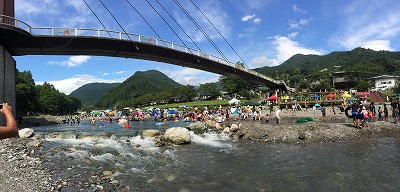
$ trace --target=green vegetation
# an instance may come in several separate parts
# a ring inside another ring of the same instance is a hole
[[[35,112],[46,113],[55,115],[70,114],[76,112],[81,106],[80,100],[72,96],[65,95],[54,88],[54,86],[46,82],[42,85],[35,85],[32,75],[30,71],[19,72],[17,71],[16,87],[17,101],[16,105],[18,115],[24,115],[28,112]]]
[[[90,83],[80,87],[71,93],[70,92],[70,96],[73,96],[78,98],[81,100],[82,106],[94,105],[107,91],[121,84],[122,83]]]
[[[97,107],[104,108],[121,108],[129,106],[136,106],[147,105],[154,102],[158,103],[170,98],[184,101],[193,99],[194,87],[192,86],[184,86],[174,81],[164,74],[156,70],[150,70],[143,72],[137,72],[126,80],[121,84],[111,89],[103,96],[100,99],[96,104]]]
[[[336,71],[345,71],[350,73],[352,72],[351,76],[358,80],[354,85],[349,85],[352,87],[362,91],[366,91],[365,88],[371,87],[370,80],[371,77],[385,74],[386,75],[400,75],[400,52],[378,51],[374,51],[369,49],[357,48],[351,51],[335,52],[323,56],[313,55],[304,55],[298,54],[293,56],[282,64],[274,67],[265,67],[254,69],[257,71],[270,77],[284,80],[291,87],[304,88],[305,81],[310,82],[318,81],[323,84],[312,91],[327,89],[328,90],[332,89],[332,73]]]

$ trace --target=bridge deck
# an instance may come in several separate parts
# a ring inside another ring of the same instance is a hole
[[[204,52],[160,39],[134,34],[128,34],[120,32],[89,29],[67,28],[34,28],[23,22],[16,19],[0,15],[0,44],[6,47],[9,52],[14,56],[29,55],[90,55],[142,59],[166,63],[193,68],[223,75],[234,75],[245,79],[249,81],[275,89],[288,90],[284,83],[265,76],[249,69],[236,66],[232,63],[223,59],[213,56]]]

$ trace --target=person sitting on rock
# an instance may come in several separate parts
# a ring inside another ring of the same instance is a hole
[[[17,125],[12,113],[12,109],[11,106],[8,105],[8,103],[3,103],[1,106],[0,113],[1,113],[5,116],[6,120],[6,126],[0,126],[0,139],[3,139],[17,136],[18,134]]]

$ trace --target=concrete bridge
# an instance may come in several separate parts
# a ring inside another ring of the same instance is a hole
[[[284,82],[275,80],[252,70],[234,64],[226,60],[195,49],[164,40],[148,36],[143,35],[95,29],[40,27],[33,27],[24,22],[14,18],[14,4],[13,0],[0,0],[0,102],[6,101],[15,107],[15,69],[16,63],[12,56],[35,55],[91,55],[141,59],[155,61],[193,68],[223,75],[233,75],[247,80],[257,84],[284,91],[288,89]]]

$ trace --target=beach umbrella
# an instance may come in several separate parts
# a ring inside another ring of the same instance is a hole
[[[287,95],[283,96],[280,98],[283,100],[289,100],[289,96]]]
[[[279,98],[277,96],[273,95],[269,97],[268,100],[271,100],[269,101],[273,100],[277,100]]]
[[[342,95],[342,97],[347,99],[351,97],[351,95],[346,92]]]
[[[331,93],[327,95],[326,98],[331,99],[335,98],[335,95]]]

